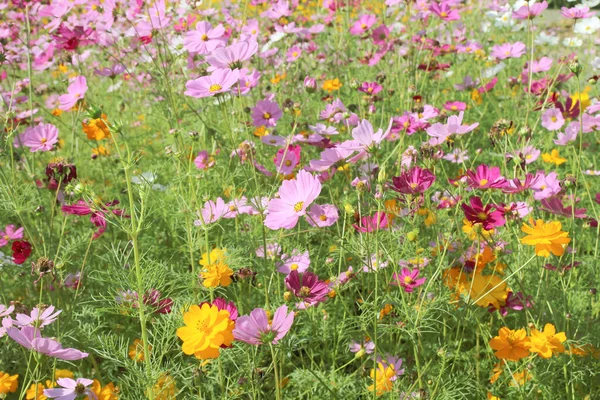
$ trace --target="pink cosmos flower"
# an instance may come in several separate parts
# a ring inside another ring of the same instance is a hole
[[[203,208],[198,213],[199,219],[194,221],[194,225],[199,226],[211,224],[216,222],[224,216],[229,210],[225,203],[223,199],[219,197],[216,200],[216,202],[211,200],[205,202]]]
[[[253,40],[251,41],[240,41],[229,46],[217,49],[213,51],[206,57],[206,61],[210,66],[207,71],[213,71],[219,69],[231,69],[233,70],[241,68],[243,62],[249,60],[258,50],[258,43]]]
[[[261,76],[262,76],[260,72],[254,70],[250,70],[246,68],[241,68],[239,75],[239,85],[232,87],[232,92],[237,95],[245,95],[249,93],[252,88],[256,87],[258,83]]]
[[[371,37],[373,41],[374,44],[379,46],[387,44],[386,43],[386,41],[389,35],[389,29],[384,23],[373,30],[372,33]]]
[[[185,95],[197,98],[209,97],[221,94],[229,91],[233,85],[237,84],[239,77],[239,70],[221,69],[217,69],[212,72],[210,76],[206,76],[191,80],[186,83],[186,88]]]
[[[526,45],[521,42],[517,42],[513,43],[506,43],[499,45],[494,45],[490,54],[490,55],[496,58],[501,60],[509,58],[518,58],[525,54],[526,50]]]
[[[368,156],[371,151],[380,144],[383,140],[387,138],[391,132],[392,119],[391,118],[387,129],[384,133],[382,129],[380,129],[376,132],[374,132],[372,124],[368,120],[364,119],[352,131],[352,136],[354,140],[346,141],[340,146],[350,150],[358,151],[358,154],[352,157],[349,161],[351,162],[355,162]]]
[[[81,359],[86,357],[90,354],[71,348],[63,348],[60,343],[52,339],[42,337],[39,329],[31,326],[25,326],[19,329],[12,326],[13,322],[9,317],[2,320],[2,325],[6,331],[7,335],[16,342],[26,348],[48,356],[63,360],[72,361]]]
[[[259,24],[257,20],[255,19],[251,19],[247,20],[245,25],[242,27],[240,36],[242,41],[243,40],[256,40],[258,36],[259,32]]]
[[[530,164],[536,161],[541,153],[540,150],[532,146],[525,146],[524,148],[513,153],[507,153],[506,156],[508,158],[515,158],[522,161],[519,162],[523,162],[526,164]]]
[[[302,54],[302,50],[299,46],[295,45],[288,49],[286,53],[286,61],[291,63],[292,62],[296,61],[301,55]]]
[[[302,170],[297,175],[296,179],[288,180],[283,181],[278,193],[279,197],[270,200],[267,207],[267,214],[264,223],[268,228],[274,230],[282,228],[289,229],[295,227],[298,221],[299,217],[306,214],[306,210],[318,196],[321,191],[321,184],[319,180],[306,171]]]
[[[522,219],[533,211],[533,208],[529,206],[527,202],[512,202],[507,205],[500,202],[498,209],[507,217],[513,217]]]
[[[15,225],[10,224],[5,227],[4,231],[0,231],[0,247],[2,247],[9,243],[9,241],[22,239],[23,237],[24,228],[22,227],[15,230]]]
[[[558,145],[564,146],[571,142],[574,142],[579,134],[580,126],[578,122],[571,122],[566,128],[564,133],[558,132],[557,137],[553,142]]]
[[[350,27],[349,32],[353,35],[357,36],[365,33],[374,25],[377,20],[376,15],[367,14],[365,15],[361,15],[357,21]]]
[[[533,73],[536,73],[548,71],[551,68],[553,61],[551,58],[547,57],[543,57],[539,60],[534,60],[531,65],[531,69]],[[527,64],[522,72],[526,75],[524,77],[525,81],[528,78],[527,75],[529,71],[529,68]]]
[[[8,307],[2,304],[0,304],[0,318],[7,317],[14,311],[14,306],[12,305]],[[0,325],[0,338],[4,337],[6,334],[6,328],[2,325]]]
[[[60,106],[59,104],[59,109],[66,111],[70,110],[76,105],[79,100],[83,99],[88,89],[87,82],[85,76],[78,76],[71,82],[67,89],[67,94],[61,95],[59,98]]]
[[[535,3],[531,5],[527,4],[520,7],[517,11],[513,12],[512,17],[515,19],[532,19],[539,15],[548,7],[548,4],[545,0],[541,3]]]
[[[375,343],[369,340],[370,341],[355,342],[357,341],[352,340],[349,346],[350,351],[353,353],[357,353],[357,357],[360,357],[365,354],[371,354],[374,352],[375,348]]]
[[[199,152],[197,156],[194,160],[194,162],[197,168],[202,170],[206,170],[210,168],[215,165],[215,162],[206,150],[204,150]]]
[[[534,175],[530,173],[527,173],[523,182],[519,178],[515,178],[511,180],[507,180],[506,185],[502,189],[503,192],[509,194],[514,194],[521,193],[532,188],[536,183],[540,177],[538,175]]]
[[[416,166],[411,169],[402,173],[400,176],[392,178],[393,186],[390,188],[400,193],[414,195],[423,193],[436,181],[436,176],[427,169],[423,169],[417,166]]]
[[[358,87],[358,91],[371,95],[374,95],[382,91],[383,87],[376,82],[363,82],[359,88]]]
[[[534,184],[532,184],[532,188],[534,192],[534,199],[538,200],[542,200],[550,197],[559,193],[562,189],[560,185],[560,181],[556,172],[551,172],[547,175],[543,172],[537,172],[537,178]]]
[[[261,308],[257,308],[252,311],[249,316],[242,316],[237,319],[233,334],[236,339],[252,345],[269,344],[277,344],[289,331],[293,323],[295,315],[293,311],[288,314],[288,310],[286,305],[282,305],[276,310],[270,323],[265,310]]]
[[[58,310],[58,311],[54,313],[55,307],[51,305],[51,306],[42,311],[37,307],[31,311],[30,315],[22,314],[20,313],[16,315],[16,324],[22,327],[25,326],[30,326],[34,327],[41,328],[50,324],[54,322],[62,310]]]
[[[25,131],[15,138],[13,143],[14,147],[18,148],[22,145],[30,148],[30,152],[45,151],[50,151],[58,141],[58,128],[51,124],[42,123],[34,127],[28,127]]]
[[[406,293],[413,293],[414,289],[424,284],[427,278],[418,278],[420,273],[420,269],[416,268],[411,271],[410,269],[406,268],[402,268],[401,273],[394,273],[392,276],[392,281],[390,285],[403,287]]]
[[[433,2],[430,4],[429,10],[436,14],[440,18],[445,21],[452,21],[460,19],[460,14],[456,9],[452,9],[449,1],[442,1],[441,3]]]
[[[480,123],[474,123],[470,125],[462,125],[464,113],[462,110],[458,116],[452,115],[449,117],[445,125],[440,123],[435,123],[426,129],[427,134],[432,137],[431,138],[428,143],[433,146],[439,145],[445,142],[451,135],[455,134],[462,135],[472,131],[478,127]]]
[[[218,24],[214,29],[210,23],[203,21],[197,23],[196,29],[186,33],[183,43],[185,49],[190,53],[203,55],[211,53],[218,48],[226,45],[227,39],[225,36],[225,30],[222,24]]]
[[[372,216],[367,216],[361,217],[358,224],[352,224],[353,228],[358,232],[365,233],[370,233],[381,229],[385,229],[388,227],[389,221],[386,213],[378,211]]]
[[[551,108],[553,109],[546,110],[542,116],[542,126],[547,129],[552,131],[555,130],[559,130],[563,126],[565,121],[563,117],[562,112],[557,108]]]
[[[283,254],[281,257],[281,263],[278,264],[278,272],[283,273],[287,275],[292,271],[296,271],[299,273],[304,273],[308,269],[310,265],[310,261],[309,252],[307,251],[301,253],[298,249],[294,249],[291,255]]]
[[[485,230],[490,230],[504,225],[506,221],[505,220],[502,213],[496,205],[490,204],[484,206],[480,198],[476,196],[470,198],[470,205],[463,203],[461,206],[464,212],[466,219],[475,224],[480,222]]]
[[[320,281],[317,275],[316,275],[311,272],[305,272],[301,277],[297,271],[291,271],[289,275],[286,277],[285,282],[288,289],[293,292],[293,294],[302,301],[296,305],[298,308],[303,309],[325,301],[329,292],[329,286],[324,281]]]
[[[291,16],[292,12],[289,7],[289,2],[285,0],[278,0],[276,3],[272,4],[270,8],[264,12],[259,15],[264,18],[268,18],[274,20],[281,19],[279,18],[284,17]]]
[[[467,106],[466,103],[458,101],[449,101],[444,104],[444,109],[448,110],[449,111],[462,111],[466,110]]]
[[[475,172],[470,170],[466,172],[469,186],[474,189],[479,189],[502,188],[506,185],[506,179],[501,174],[499,167],[489,167],[484,164],[478,166]]]
[[[339,218],[338,212],[337,208],[333,205],[327,204],[323,205],[313,204],[308,212],[307,222],[312,226],[323,227],[327,227],[332,225],[336,223]]]
[[[291,174],[295,168],[299,163],[301,159],[301,147],[298,145],[288,145],[287,147],[279,149],[274,159],[274,162],[278,173],[285,175]]]
[[[277,125],[277,121],[281,118],[282,112],[278,106],[279,105],[275,102],[267,100],[259,100],[256,105],[252,110],[251,115],[253,119],[253,125],[257,127],[263,126],[270,127],[274,127]]]
[[[531,308],[533,304],[530,296],[526,296],[521,292],[514,293],[511,291],[509,291],[506,299],[503,306],[498,309],[499,313],[504,317],[508,314],[508,310],[511,309],[516,311],[520,311],[526,308]],[[492,304],[487,311],[492,312],[496,311],[496,309]]]
[[[377,362],[383,364],[384,370],[390,367],[392,367],[394,374],[390,379],[391,382],[395,381],[398,377],[403,375],[406,371],[402,368],[403,359],[386,353],[383,357],[379,356],[377,358]]]
[[[56,382],[61,388],[44,389],[44,396],[60,400],[73,400],[82,395],[86,395],[89,400],[97,399],[96,395],[92,391],[89,387],[94,381],[90,379],[80,378],[76,380],[69,378],[59,378]]]
[[[478,90],[479,93],[486,93],[492,90],[496,85],[498,81],[498,77],[495,76],[487,83],[479,87]]]
[[[84,29],[83,26],[75,26],[72,30],[61,24],[56,31],[57,33],[52,35],[55,41],[57,49],[63,49],[69,51],[73,51],[77,49],[81,45],[85,45],[91,42],[88,38],[94,31],[92,28]]]
[[[586,6],[580,5],[572,8],[562,7],[560,13],[563,17],[571,19],[580,19],[593,17],[596,13],[592,11],[590,13],[590,8]]]
[[[327,170],[338,165],[344,164],[349,156],[353,153],[353,151],[342,147],[337,147],[325,149],[321,154],[319,160],[310,160],[310,167],[313,171],[322,172]]]

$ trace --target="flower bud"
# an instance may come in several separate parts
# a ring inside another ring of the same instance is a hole
[[[315,92],[317,88],[317,84],[315,79],[310,77],[311,76],[306,76],[304,80],[304,87],[307,93],[313,93]]]
[[[577,58],[574,58],[568,65],[568,67],[571,72],[577,76],[579,76],[583,69],[583,67],[579,62]]]

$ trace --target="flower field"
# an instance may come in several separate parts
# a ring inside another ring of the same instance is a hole
[[[600,399],[600,225],[600,101],[599,0],[550,1],[400,0],[234,0],[223,1],[107,0],[0,0],[0,399],[39,400],[306,399]]]

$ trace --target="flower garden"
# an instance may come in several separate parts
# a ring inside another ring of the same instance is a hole
[[[116,0],[0,0],[0,399],[58,400],[281,399],[592,399],[600,397],[599,215],[600,209],[600,103],[599,0],[550,1],[402,0],[243,0],[216,1]]]

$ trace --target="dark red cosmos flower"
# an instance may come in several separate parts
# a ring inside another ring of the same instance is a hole
[[[77,179],[77,171],[75,165],[64,162],[60,160],[58,161],[49,163],[46,167],[45,173],[47,177],[48,181],[48,189],[52,190],[56,190],[60,184],[62,186],[66,185],[72,181],[72,180]]]
[[[575,208],[568,205],[564,205],[562,199],[558,196],[553,196],[546,199],[541,200],[541,209],[550,213],[570,218],[570,217],[583,219],[587,217],[585,208]]]
[[[473,223],[481,223],[484,229],[489,230],[495,227],[503,226],[506,222],[501,211],[498,210],[496,205],[489,204],[484,206],[479,197],[475,196],[470,198],[470,206],[465,203],[461,205],[463,209],[466,219]]]
[[[304,302],[306,306],[313,305],[326,300],[329,292],[329,286],[324,281],[320,281],[317,275],[311,272],[305,272],[304,274],[300,275],[297,270],[292,270],[285,280],[287,288],[293,292],[295,296]]]
[[[436,181],[436,176],[427,169],[423,169],[417,166],[416,166],[411,169],[402,173],[400,176],[392,178],[393,185],[391,188],[396,191],[405,194],[421,194],[429,188]]]
[[[24,263],[30,255],[32,251],[32,246],[28,241],[22,240],[12,242],[12,252],[13,262],[20,265]]]
[[[155,308],[155,312],[162,314],[167,314],[171,312],[173,301],[171,298],[160,299],[161,294],[159,290],[153,289],[149,289],[143,297],[143,303],[154,308]]]

